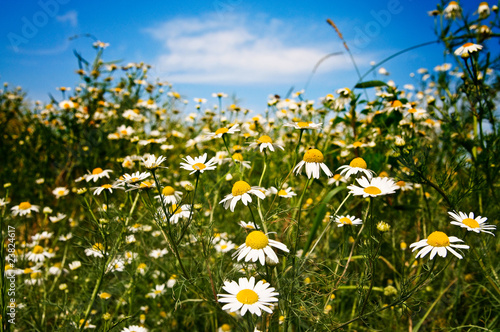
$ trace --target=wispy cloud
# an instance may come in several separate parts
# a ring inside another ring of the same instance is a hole
[[[67,22],[69,23],[71,27],[77,27],[78,25],[78,15],[77,11],[73,10],[72,10],[70,11],[69,11],[65,14],[64,15],[56,16],[56,20],[63,23]]]
[[[261,83],[289,83],[296,80],[305,81],[316,63],[328,53],[338,51],[332,41],[316,40],[312,42],[304,42],[305,38],[296,34],[302,31],[299,27],[294,31],[282,21],[268,18],[257,23],[240,16],[225,16],[223,21],[216,14],[193,18],[178,18],[144,30],[161,43],[163,48],[153,62],[158,74],[167,76],[174,83],[207,83],[238,84]],[[342,70],[349,66],[345,57],[341,56],[324,61],[321,67],[322,71]],[[315,36],[309,36],[312,41]]]

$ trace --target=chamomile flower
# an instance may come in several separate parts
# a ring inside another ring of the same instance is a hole
[[[450,18],[453,19],[456,17],[460,16],[461,12],[461,8],[460,7],[456,1],[450,1],[448,5],[449,6],[446,6],[444,10],[445,18],[450,19]]]
[[[217,129],[215,132],[211,133],[208,134],[207,137],[212,138],[220,138],[224,136],[222,135],[233,134],[241,130],[237,127],[239,127],[239,124],[236,124],[230,127],[231,128],[224,127]]]
[[[294,192],[293,192],[292,188],[284,188],[278,191],[275,187],[272,187],[268,190],[273,194],[278,195],[278,197],[283,198],[293,198],[291,197],[298,195]]]
[[[232,281],[225,281],[223,288],[228,294],[218,294],[219,299],[217,300],[221,303],[227,303],[221,308],[224,310],[229,310],[231,313],[240,310],[243,317],[247,312],[261,316],[262,310],[272,314],[272,310],[270,307],[273,302],[278,302],[277,297],[279,293],[275,292],[275,288],[269,286],[270,284],[261,280],[255,283],[255,278],[251,277],[250,279],[244,278],[240,278],[238,282]]]
[[[400,180],[395,183],[399,190],[404,191],[414,190],[413,189],[413,184]]]
[[[214,157],[212,157],[207,163],[207,155],[206,153],[201,156],[193,158],[189,156],[188,156],[182,159],[186,162],[185,163],[181,163],[181,168],[185,169],[186,170],[191,171],[190,175],[196,172],[198,172],[202,173],[207,170],[215,170],[216,168],[216,162]]]
[[[96,243],[90,248],[85,249],[85,254],[88,256],[96,257],[100,258],[104,257],[104,246],[100,243]]]
[[[180,201],[182,193],[181,191],[177,191],[171,186],[165,186],[162,190],[162,191],[161,195],[158,195],[154,197],[159,200],[162,199],[165,204],[175,204]]]
[[[283,125],[286,127],[293,127],[296,129],[304,130],[307,129],[319,129],[322,127],[322,123],[318,123],[316,124],[310,121],[309,122],[300,121],[298,122],[287,123]]]
[[[217,252],[225,253],[235,248],[235,244],[230,241],[228,241],[221,239],[218,243],[214,245],[214,249],[215,248]]]
[[[49,219],[52,223],[56,223],[60,221],[65,218],[66,218],[67,215],[62,213],[57,213],[57,215],[55,216],[49,216]]]
[[[362,224],[362,220],[354,216],[346,215],[345,216],[341,215],[335,218],[335,222],[338,223],[338,227],[342,227],[345,225],[360,225]]]
[[[55,254],[47,251],[43,247],[39,245],[35,245],[31,251],[30,251],[25,255],[26,259],[32,262],[44,262],[46,258],[51,258],[55,256]]]
[[[246,205],[252,201],[250,194],[254,195],[261,199],[265,199],[265,195],[261,188],[256,186],[252,187],[245,181],[237,181],[233,186],[231,194],[226,195],[226,197],[218,203],[220,204],[224,203],[224,208],[226,209],[230,208],[233,213],[237,202],[241,200],[244,205]]]
[[[146,157],[148,158],[143,157],[142,160],[143,163],[147,170],[154,170],[162,166],[159,165],[164,162],[166,159],[166,157],[162,156],[155,157],[155,155],[153,154],[151,154]],[[166,167],[161,167],[164,168],[168,168]]]
[[[101,194],[103,190],[108,190],[111,194],[113,191],[113,189],[117,189],[118,188],[122,189],[120,185],[118,184],[112,185],[114,184],[103,184],[102,186],[90,188],[93,190],[94,190],[93,195],[99,195]]]
[[[150,176],[151,176],[151,173],[147,172],[140,172],[138,171],[131,174],[126,173],[117,180],[117,183],[124,185],[127,184],[127,185],[131,185],[136,184],[146,179]]]
[[[280,148],[282,151],[285,148],[278,144],[274,143],[270,136],[266,135],[262,135],[257,141],[249,144],[250,148],[259,148],[262,153],[266,148],[272,152],[274,152],[276,148]]]
[[[132,325],[128,327],[126,327],[120,332],[148,332],[148,330],[147,328],[136,325]]]
[[[306,173],[309,179],[312,177],[318,179],[319,179],[320,175],[320,167],[329,178],[334,175],[329,169],[323,162],[324,158],[323,154],[319,150],[315,149],[309,149],[304,155],[303,160],[298,163],[293,170],[297,175],[301,172],[302,167],[305,165]]]
[[[54,194],[57,199],[58,199],[65,196],[69,194],[69,190],[65,187],[56,187],[52,192],[53,196]]]
[[[329,179],[328,180],[327,184],[329,185],[336,184],[334,185],[339,186],[341,182],[344,183],[346,182],[346,179],[341,175],[337,173],[332,177]]]
[[[84,175],[85,180],[88,182],[92,181],[97,182],[97,180],[98,180],[104,177],[109,178],[109,173],[114,172],[111,170],[104,170],[101,168],[95,168],[88,174]]]
[[[166,248],[162,248],[164,249],[153,249],[149,254],[150,257],[155,258],[160,258],[166,255],[168,252]]]
[[[415,258],[423,257],[430,252],[430,259],[432,260],[436,254],[442,257],[446,257],[448,251],[450,252],[458,258],[460,259],[464,258],[456,251],[452,248],[465,249],[469,249],[469,245],[457,244],[452,244],[458,242],[464,242],[458,238],[453,236],[449,237],[443,232],[435,231],[428,236],[428,238],[414,243],[410,245],[410,248],[413,248],[412,252],[422,248],[418,253]]]
[[[258,259],[261,265],[265,265],[266,256],[270,258],[272,261],[279,262],[278,257],[274,251],[273,247],[281,250],[286,252],[290,252],[286,245],[277,241],[271,239],[265,234],[261,231],[253,231],[247,235],[245,243],[238,247],[237,251],[233,255],[238,261],[242,260],[244,257],[246,262],[251,261],[255,263]]]
[[[14,216],[18,216],[18,215],[22,216],[27,215],[31,215],[31,212],[39,212],[39,206],[30,204],[28,201],[24,201],[26,202],[22,202],[18,205],[11,208],[12,214]]]
[[[242,227],[246,229],[253,230],[254,230],[258,229],[256,225],[254,224],[256,223],[250,222],[241,221],[240,220],[239,225]]]
[[[455,213],[457,212],[448,212],[448,214],[455,220],[450,223],[458,226],[465,228],[469,231],[472,231],[478,233],[482,232],[494,235],[490,230],[496,230],[496,225],[490,225],[486,224],[487,218],[479,216],[475,217],[473,212],[470,212],[468,216],[466,213],[461,212]]]
[[[152,291],[145,296],[152,298],[155,298],[164,294],[166,290],[165,289],[165,284],[160,284],[162,285],[155,285],[155,288],[151,290]]]
[[[484,46],[472,43],[468,42],[470,43],[466,43],[455,50],[454,54],[457,56],[461,56],[463,58],[467,58],[470,54],[478,51],[482,49],[483,47]]]
[[[336,170],[340,170],[340,175],[344,176],[347,179],[352,175],[362,172],[368,179],[372,178],[375,173],[374,171],[367,169],[367,165],[363,158],[357,157],[351,161],[349,165],[343,165]]]
[[[365,177],[360,178],[355,179],[361,187],[355,185],[351,185],[347,187],[350,191],[349,193],[357,196],[362,194],[364,198],[369,197],[375,197],[389,194],[393,194],[398,188],[394,182],[391,178],[383,178],[379,177],[368,179]]]
[[[157,213],[156,215],[158,219],[164,223],[166,223],[169,219],[171,224],[177,224],[182,217],[182,219],[186,218],[189,218],[191,214],[191,207],[190,205],[186,205],[178,206],[176,204],[172,204],[167,210],[168,215],[168,219],[165,215],[163,208],[159,208]]]

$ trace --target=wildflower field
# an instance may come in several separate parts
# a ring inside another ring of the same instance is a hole
[[[360,76],[356,87],[344,87],[313,101],[301,90],[286,96],[271,95],[260,113],[248,111],[220,92],[186,101],[171,83],[148,76],[149,65],[141,63],[120,64],[106,58],[107,43],[95,42],[96,59],[85,59],[76,52],[76,74],[82,83],[74,87],[60,87],[49,103],[31,102],[23,89],[4,84],[0,94],[0,204],[2,248],[1,253],[1,331],[230,331],[500,331],[500,244],[496,237],[499,214],[500,131],[498,107],[500,57],[487,46],[498,41],[500,21],[497,7],[482,3],[476,13],[463,13],[454,1],[433,11],[437,36],[449,62],[427,69],[419,68],[412,86],[381,79],[369,80],[370,72]],[[371,69],[378,72],[382,62]]]

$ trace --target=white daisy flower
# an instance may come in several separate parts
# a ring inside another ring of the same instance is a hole
[[[238,201],[241,200],[244,205],[246,205],[252,201],[250,194],[254,195],[261,199],[265,199],[265,195],[261,188],[256,186],[252,187],[245,181],[237,181],[233,186],[231,194],[226,195],[226,197],[218,203],[220,204],[224,203],[224,208],[226,209],[230,208],[231,211],[234,212],[234,209]]]
[[[280,148],[282,151],[285,148],[278,144],[274,143],[270,136],[266,135],[262,135],[256,142],[250,143],[249,147],[252,148],[259,148],[261,153],[266,148],[273,152],[275,151],[275,148]]]
[[[100,243],[96,243],[90,248],[85,249],[85,253],[87,256],[91,256],[100,258],[104,257],[103,252],[104,254],[104,246]]]
[[[147,158],[143,157],[142,160],[142,161],[145,167],[149,170],[154,170],[160,167],[160,164],[163,163],[166,159],[167,158],[163,156],[159,156],[156,158],[154,154],[151,154],[146,157]],[[166,167],[161,167],[164,168],[168,168]]]
[[[305,122],[299,121],[301,122],[297,122],[287,123],[283,125],[286,127],[293,127],[296,129],[302,129],[300,130],[309,129],[320,129],[322,125],[322,123],[318,123],[316,124],[310,121],[309,122]]]
[[[248,223],[244,221],[240,221],[239,224],[242,227],[246,229],[255,230],[257,229],[257,226],[252,222],[248,222]]]
[[[352,160],[349,165],[344,165],[338,168],[337,170],[341,170],[340,175],[344,176],[347,179],[352,175],[362,172],[368,179],[372,178],[375,173],[374,171],[367,169],[367,165],[365,161],[361,158],[359,157]]]
[[[113,188],[114,189],[120,188],[118,189],[123,189],[120,185],[120,183],[116,183],[118,184],[104,184],[98,187],[94,187],[90,189],[94,190],[93,195],[99,195],[101,194],[103,190],[107,190],[111,193],[113,192]]]
[[[153,258],[160,258],[166,255],[168,252],[166,248],[162,248],[164,249],[154,249],[150,252],[149,256]]]
[[[151,292],[146,295],[146,296],[151,298],[155,298],[164,294],[166,290],[165,289],[165,284],[161,284],[159,285],[155,285],[155,288],[152,289]]]
[[[54,196],[58,199],[65,196],[69,194],[69,190],[65,187],[56,187],[52,192]]]
[[[342,227],[345,225],[360,225],[362,224],[362,220],[354,216],[346,215],[345,216],[341,215],[335,218],[335,222],[338,223],[338,227]]]
[[[60,221],[66,217],[68,215],[61,213],[57,213],[57,215],[55,216],[49,216],[49,220],[53,223],[56,223]]]
[[[215,170],[216,168],[216,162],[214,157],[211,158],[208,162],[206,161],[207,157],[206,153],[201,156],[193,158],[189,156],[188,156],[182,159],[186,162],[185,163],[181,163],[181,168],[185,169],[186,170],[191,171],[190,175],[198,171],[198,172],[202,173],[207,170]]]
[[[180,201],[182,193],[181,191],[177,191],[171,186],[165,186],[162,190],[162,194],[160,195],[155,196],[155,199],[161,200],[162,199],[165,204],[175,204]]]
[[[302,167],[305,165],[306,173],[309,179],[312,177],[318,179],[319,179],[320,175],[320,167],[329,178],[334,175],[329,169],[323,162],[324,158],[323,154],[317,149],[309,149],[304,155],[303,160],[298,163],[293,170],[297,175],[301,172]]]
[[[128,126],[122,125],[118,127],[116,131],[121,136],[129,136],[135,133],[135,130],[130,126]]]
[[[37,205],[32,205],[27,201],[23,202],[22,202],[18,205],[11,208],[12,214],[14,216],[20,215],[21,216],[27,215],[31,215],[31,212],[39,212],[39,206]]]
[[[74,261],[70,263],[69,262],[68,266],[70,269],[71,270],[75,270],[81,267],[81,262],[79,261]]]
[[[477,12],[477,13],[481,19],[485,19],[486,18],[490,15],[490,11],[489,4],[486,2],[481,2],[479,5]]]
[[[357,178],[356,180],[361,187],[355,185],[351,185],[347,187],[351,191],[348,193],[355,195],[363,195],[364,198],[369,197],[375,197],[383,195],[391,194],[395,193],[398,188],[392,179],[385,177],[384,178],[378,177],[370,179],[363,177],[361,178]]]
[[[136,325],[132,325],[128,327],[126,327],[120,332],[148,332],[148,330],[147,328]]]
[[[475,217],[473,212],[470,212],[468,216],[466,213],[461,212],[455,213],[457,212],[448,212],[448,214],[455,220],[450,223],[458,226],[465,228],[469,231],[472,231],[478,233],[482,232],[494,235],[490,230],[496,230],[496,225],[490,225],[486,224],[487,218],[479,216]]]
[[[329,179],[328,180],[327,184],[329,185],[336,184],[334,185],[339,186],[341,182],[344,183],[346,182],[346,180],[343,176],[339,174],[335,174],[334,176]]]
[[[444,10],[445,18],[449,19],[452,18],[452,19],[456,17],[460,16],[461,12],[461,8],[460,7],[456,1],[450,1],[448,5]]]
[[[244,257],[246,262],[251,261],[255,263],[258,259],[261,265],[265,265],[265,261],[266,255],[275,262],[279,261],[277,256],[272,247],[279,249],[286,252],[290,252],[289,251],[286,245],[277,241],[268,238],[268,236],[261,231],[252,231],[247,235],[245,243],[238,247],[235,253],[233,253],[233,257],[237,257],[237,261],[241,261]]]
[[[212,132],[207,135],[207,138],[220,138],[225,134],[233,134],[240,131],[239,126],[239,124],[235,124],[229,128],[223,127],[218,129],[214,132],[212,134]]]
[[[177,275],[174,274],[172,275],[171,276],[167,282],[167,288],[173,288],[176,283],[177,279]]]
[[[109,178],[109,173],[114,172],[111,170],[104,170],[101,168],[94,168],[92,172],[89,171],[89,174],[84,175],[85,180],[88,182],[92,181],[97,182],[97,180],[104,177]]]
[[[47,258],[51,258],[55,256],[55,253],[51,253],[45,250],[42,246],[38,245],[35,245],[32,250],[25,254],[26,259],[32,262],[43,262]]]
[[[283,198],[292,198],[292,197],[297,195],[290,187],[285,189],[282,189],[278,191],[277,188],[273,187],[272,187],[268,190],[272,193],[270,194],[278,195],[278,197]]]
[[[156,183],[152,181],[148,180],[144,181],[142,181],[142,182],[138,184],[134,184],[130,185],[130,188],[125,191],[138,190],[146,190],[151,189],[156,187]]]
[[[243,317],[247,312],[261,316],[262,310],[272,314],[272,310],[270,307],[273,302],[279,302],[276,297],[280,293],[275,292],[275,288],[271,287],[269,283],[262,281],[255,283],[255,278],[251,277],[250,279],[244,278],[240,278],[238,284],[234,281],[225,281],[222,288],[230,294],[218,294],[218,301],[222,303],[227,303],[221,308],[224,310],[228,310],[232,312],[240,310]]]
[[[455,50],[454,54],[457,56],[461,56],[463,58],[467,58],[470,54],[478,51],[482,49],[483,47],[484,46],[472,43],[468,42],[470,43],[466,43]]]
[[[52,232],[43,231],[42,233],[38,233],[34,234],[31,238],[33,242],[38,242],[43,240],[50,239],[52,238],[54,233]]]
[[[413,184],[400,180],[395,183],[399,190],[404,191],[414,190],[413,189]]]
[[[466,249],[470,249],[468,245],[456,244],[451,244],[457,242],[464,242],[458,238],[453,236],[449,237],[444,233],[439,231],[435,231],[428,236],[428,238],[414,243],[410,245],[410,248],[413,248],[412,252],[421,248],[423,248],[418,253],[415,258],[423,257],[430,252],[430,259],[432,260],[436,254],[442,257],[446,257],[448,250],[458,258],[461,259],[464,258],[456,251],[452,248]]]
[[[150,176],[151,176],[151,173],[147,172],[140,172],[138,171],[131,174],[126,173],[117,180],[117,183],[124,185],[126,184],[130,185],[135,184],[144,180]]]
[[[158,208],[157,216],[159,220],[165,223],[169,220],[171,224],[177,224],[181,218],[182,219],[189,218],[191,214],[191,205],[187,205],[187,204],[179,206],[175,204],[172,204],[167,210],[168,215],[168,219],[165,215],[163,208]]]
[[[117,258],[110,262],[107,268],[106,273],[111,272],[120,272],[124,271],[125,267],[125,264],[122,258]]]
[[[222,239],[213,247],[215,248],[217,252],[225,253],[235,248],[235,244],[230,241],[227,241]]]

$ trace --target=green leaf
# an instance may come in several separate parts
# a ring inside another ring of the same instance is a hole
[[[355,88],[360,89],[370,88],[374,87],[387,86],[387,85],[385,82],[377,80],[374,80],[370,81],[363,82],[356,84]]]

